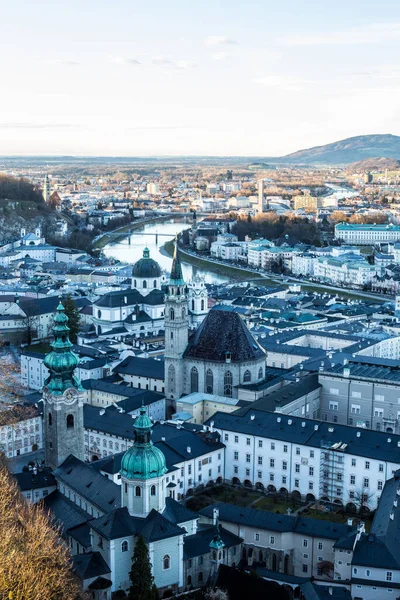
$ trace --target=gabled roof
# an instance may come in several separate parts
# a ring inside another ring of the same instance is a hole
[[[67,498],[57,490],[56,490],[43,499],[43,507],[51,512],[56,524],[61,527],[61,533],[65,536],[68,530],[84,523],[85,523],[92,518],[90,515]]]
[[[208,314],[195,333],[192,337],[186,350],[184,356],[189,358],[225,362],[227,357],[227,353],[230,353],[231,362],[242,362],[260,359],[266,355],[249,331],[240,316],[233,309],[227,310],[226,305],[223,309],[213,308]]]
[[[119,508],[111,512],[91,521],[90,526],[102,536],[109,540],[118,539],[127,536],[136,534],[137,530],[136,522],[130,515],[127,508],[123,507],[124,508]]]
[[[162,514],[166,518],[173,523],[177,524],[181,524],[185,522],[192,521],[198,519],[199,515],[193,512],[172,498],[168,496],[165,502],[165,508]]]
[[[121,500],[120,501],[121,491],[120,486],[107,479],[89,465],[80,460],[71,454],[67,458],[54,472],[55,478],[73,489],[92,504],[102,511],[107,513],[120,506]]]
[[[72,556],[72,569],[81,580],[91,579],[111,573],[111,570],[99,552],[91,552],[89,553],[80,554]]]
[[[300,516],[293,516],[269,512],[247,507],[242,507],[225,503],[216,503],[206,507],[199,512],[207,518],[212,518],[214,508],[218,508],[220,521],[224,521],[270,531],[285,532],[293,532],[316,537],[337,540],[342,538],[356,529],[345,524],[338,524],[338,523]]]
[[[161,379],[164,379],[164,360],[157,360],[153,358],[143,358],[131,356],[128,356],[112,370],[116,373]]]
[[[143,536],[148,543],[153,542],[172,537],[180,536],[185,534],[186,530],[173,523],[154,509],[153,509],[144,520],[139,529],[138,534]]]
[[[213,526],[200,529],[195,534],[184,537],[184,559],[188,559],[210,553],[210,544],[216,535],[219,535],[226,548],[240,545],[243,539],[222,527]]]

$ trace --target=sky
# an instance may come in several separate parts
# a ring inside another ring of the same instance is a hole
[[[136,0],[0,0],[0,155],[88,155],[102,156],[211,155],[275,156],[357,135],[376,133],[400,134],[400,0],[334,0],[244,0],[149,0],[140,3]]]

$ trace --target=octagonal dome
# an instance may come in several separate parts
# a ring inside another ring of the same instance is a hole
[[[150,253],[148,248],[145,248],[143,252],[143,258],[142,258],[134,264],[132,271],[132,276],[136,278],[157,278],[162,276],[161,269],[158,263],[154,260],[150,258]]]

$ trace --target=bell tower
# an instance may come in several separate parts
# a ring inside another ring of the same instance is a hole
[[[165,303],[165,380],[166,396],[169,407],[174,413],[176,400],[182,395],[184,387],[184,369],[183,356],[188,344],[188,289],[184,281],[177,243],[176,240],[170,279],[168,285]]]
[[[166,490],[165,486],[166,460],[164,455],[160,449],[153,445],[151,439],[152,423],[146,412],[146,408],[142,406],[139,413],[134,422],[134,444],[125,453],[121,461],[121,494],[122,506],[127,508],[131,515],[144,518],[154,509],[160,512],[164,511]]]
[[[72,344],[69,338],[68,318],[60,301],[54,317],[52,351],[46,355],[44,362],[50,373],[43,388],[43,415],[45,454],[45,462],[48,467],[55,469],[71,454],[84,461],[83,391],[80,382],[73,373],[79,362],[79,358],[72,350]]]

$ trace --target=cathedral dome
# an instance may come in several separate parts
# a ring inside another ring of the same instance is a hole
[[[139,479],[144,480],[152,478],[160,477],[167,472],[166,461],[164,454],[158,448],[154,446],[151,440],[151,436],[152,422],[146,414],[146,409],[142,407],[139,415],[135,420],[134,424],[135,436],[135,441],[133,446],[127,450],[122,458],[120,472],[122,476],[128,479]]]
[[[142,258],[134,264],[132,271],[132,276],[136,278],[157,278],[162,276],[161,269],[158,263],[154,260],[150,258],[150,253],[148,248],[145,248],[143,252],[143,258]]]

